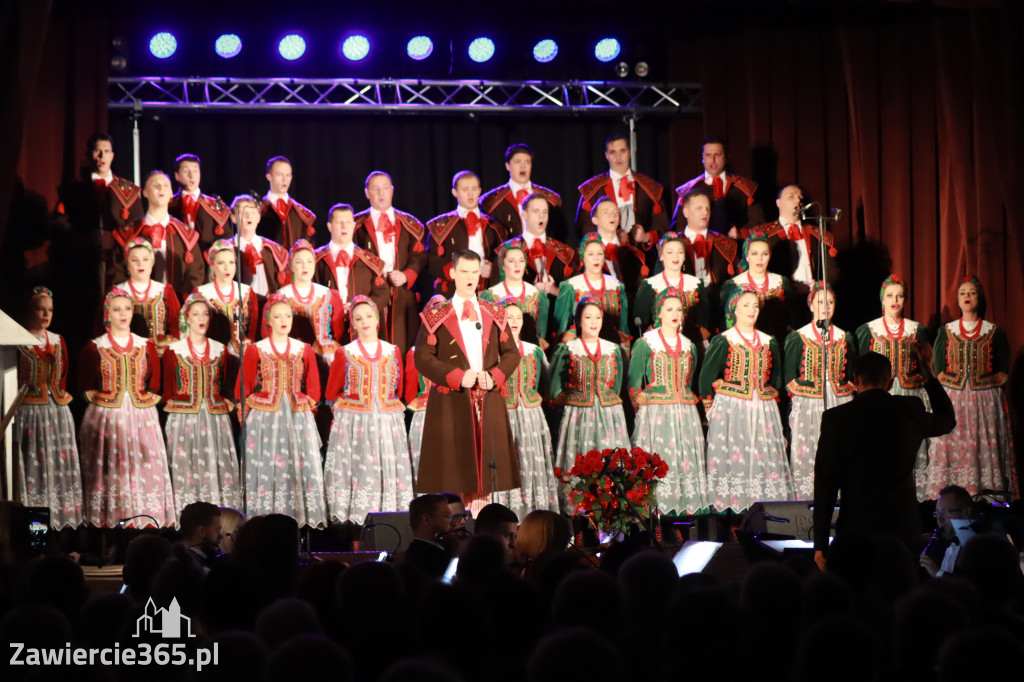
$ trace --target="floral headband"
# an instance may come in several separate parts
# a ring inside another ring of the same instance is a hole
[[[726,305],[726,324],[727,328],[732,328],[735,323],[735,313],[738,302],[741,297],[746,294],[752,294],[757,296],[757,292],[752,288],[745,284],[731,294]]]
[[[740,272],[748,270],[747,255],[751,244],[758,242],[770,243],[767,233],[759,229],[754,229],[747,237],[742,244],[741,251],[742,256],[740,264]]]
[[[315,249],[309,241],[303,238],[298,238],[293,244],[289,250],[289,265],[298,251],[307,250],[315,254]]]
[[[667,300],[674,298],[678,299],[682,302],[684,298],[684,294],[679,288],[670,286],[664,289],[656,295],[653,305],[654,315],[654,327],[660,326],[660,314],[663,307]],[[685,317],[685,305],[683,313]]]
[[[498,263],[502,262],[509,251],[516,250],[521,250],[525,255],[527,249],[524,237],[518,236],[504,242],[498,247],[497,253]]]
[[[261,327],[261,334],[262,338],[270,338],[270,328],[269,317],[271,309],[278,304],[285,304],[291,307],[290,301],[283,295],[275,292],[268,295],[265,302],[263,310],[263,317]]]
[[[907,292],[907,287],[903,279],[897,274],[892,274],[883,281],[879,291],[879,298],[880,302],[884,300],[884,296],[886,288],[892,285],[898,285],[902,287],[904,295],[905,297]]]
[[[596,297],[588,294],[582,297],[576,305],[574,310],[574,314],[578,314],[588,305],[596,306],[603,311],[601,303]]]
[[[140,236],[136,236],[126,243],[124,249],[124,256],[127,261],[130,251],[136,248],[144,248],[149,251],[150,255],[154,256],[154,250],[152,244],[147,240]]]
[[[582,260],[586,249],[590,244],[595,243],[602,247],[602,254],[604,250],[604,246],[601,238],[598,232],[588,232],[581,240],[579,247],[579,255]]]
[[[524,302],[518,298],[513,296],[506,296],[497,303],[504,308],[510,308],[514,307],[525,313]]]
[[[130,301],[132,300],[130,294],[125,290],[118,287],[112,287],[105,295],[103,303],[103,322],[105,327],[110,327],[110,317],[109,308],[111,301],[117,298],[125,298]]]
[[[677,242],[683,246],[684,250],[684,257],[686,250],[686,242],[683,234],[671,231],[664,234],[658,242],[657,249],[658,256],[661,257],[664,248],[668,243]]]
[[[209,308],[209,303],[199,292],[194,291],[187,296],[180,309],[179,316],[179,329],[182,335],[187,335],[189,332],[188,319],[188,313],[191,307],[197,303],[205,305]]]
[[[46,297],[53,298],[53,292],[48,288],[44,286],[36,286],[32,291],[31,299],[42,297]]]
[[[212,270],[215,257],[222,251],[226,251],[235,252],[235,246],[231,241],[224,239],[220,239],[213,242],[204,254],[204,258],[207,263],[207,281],[210,282],[214,279]]]
[[[376,304],[370,297],[362,294],[353,297],[350,304],[349,313],[349,321],[351,325],[353,313],[358,305],[366,305],[370,306],[379,323],[380,317],[380,313]]]
[[[814,300],[817,293],[823,291],[830,293],[835,296],[833,289],[827,284],[820,280],[816,280],[813,284],[808,295],[807,302],[808,308],[813,310]]]
[[[974,285],[978,293],[978,298],[983,299],[985,298],[983,286],[979,278],[975,275],[965,275],[957,288],[957,289],[964,284],[970,283]]]

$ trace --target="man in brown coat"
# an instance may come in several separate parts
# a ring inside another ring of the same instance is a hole
[[[416,369],[433,383],[428,397],[420,463],[416,486],[419,492],[451,491],[474,495],[515,488],[521,485],[517,448],[511,434],[502,389],[508,376],[517,368],[520,359],[516,345],[507,329],[504,308],[476,298],[476,289],[480,274],[480,256],[465,249],[452,255],[452,269],[455,292],[451,300],[428,305],[421,315],[422,323],[415,346]]]

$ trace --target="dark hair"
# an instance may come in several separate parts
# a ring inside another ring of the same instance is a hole
[[[174,169],[176,173],[180,170],[180,167],[183,162],[193,162],[201,166],[201,161],[198,155],[190,153],[184,153],[175,158],[174,165]]]
[[[958,507],[964,510],[968,516],[973,516],[973,500],[968,490],[961,486],[957,485],[950,485],[943,488],[939,491],[939,497],[950,496]]]
[[[521,209],[525,211],[527,207],[532,201],[537,200],[543,200],[547,204],[547,197],[539,192],[534,192],[525,197],[520,206]]]
[[[187,538],[193,534],[197,528],[210,524],[216,518],[221,516],[221,510],[218,506],[208,502],[199,501],[191,503],[184,507],[180,515],[180,523],[182,535]]]
[[[454,174],[452,181],[452,189],[456,189],[458,184],[461,180],[465,178],[470,177],[477,179],[478,183],[480,182],[480,178],[474,171],[468,170],[463,170]]]
[[[482,508],[477,514],[474,529],[474,533],[493,534],[497,534],[501,529],[501,525],[507,523],[519,524],[519,519],[515,512],[506,506],[498,503],[490,503]]]
[[[355,212],[351,205],[347,203],[340,202],[331,206],[328,213],[328,222],[332,219],[335,211],[344,210],[351,211],[354,216]]]
[[[595,217],[599,207],[604,203],[611,202],[617,206],[616,200],[606,195],[602,195],[596,200],[591,209],[590,214],[591,218]]]
[[[446,497],[442,494],[425,494],[412,500],[409,504],[409,520],[411,528],[414,530],[420,526],[422,517],[432,515],[441,504],[447,505]]]
[[[526,154],[532,158],[534,154],[533,149],[524,143],[515,143],[507,148],[504,155],[505,162],[509,163],[514,155],[521,153]]]
[[[441,493],[446,499],[449,504],[456,503],[462,503],[463,501],[461,496],[457,494],[449,492]]]
[[[791,186],[796,187],[800,190],[801,194],[803,193],[803,189],[798,183],[794,182],[784,182],[780,184],[778,189],[776,193],[776,199],[780,199],[782,194],[784,190]]]
[[[367,189],[369,183],[374,177],[378,176],[382,176],[388,179],[389,183],[393,185],[393,180],[389,173],[379,170],[374,170],[369,173],[364,182],[364,189]]]
[[[702,155],[707,144],[720,144],[723,148],[723,153],[728,153],[728,148],[726,140],[724,138],[716,136],[708,136],[703,139],[700,146]]]
[[[482,259],[478,253],[469,249],[462,250],[455,250],[452,254],[452,265],[454,269],[460,260],[471,260],[479,263]]]
[[[708,190],[703,187],[697,187],[692,189],[683,197],[682,201],[684,206],[687,206],[692,200],[698,196],[702,196],[708,199],[709,203],[713,200]]]
[[[875,352],[868,352],[859,358],[856,363],[855,374],[863,384],[874,387],[884,387],[892,376],[892,366],[890,360],[885,356]]]
[[[109,142],[113,148],[113,139],[109,134],[100,132],[94,132],[88,139],[86,143],[86,152],[88,156],[94,151],[98,142],[103,141]]]
[[[613,142],[621,139],[625,141],[628,149],[630,145],[629,135],[623,131],[616,131],[611,133],[605,138],[604,147],[606,151],[609,145]]]
[[[290,166],[292,165],[289,159],[282,155],[277,155],[272,157],[267,161],[266,166],[266,173],[270,173],[272,168],[275,163],[280,162],[286,163]]]
[[[574,312],[574,323],[577,335],[582,336],[581,327],[583,313],[587,306],[595,306],[604,313],[603,308],[598,300],[594,296],[583,296],[578,304]]]

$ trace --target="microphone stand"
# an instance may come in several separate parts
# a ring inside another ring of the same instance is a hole
[[[826,250],[827,224],[831,222],[837,222],[841,215],[841,209],[832,208],[828,217],[823,214],[821,205],[816,202],[811,202],[799,207],[798,212],[801,222],[805,219],[806,212],[813,206],[817,206],[819,210],[816,218],[819,230],[819,275],[823,291],[827,291],[827,271]],[[829,381],[829,345],[831,341],[832,320],[826,301],[825,312],[825,319],[815,322],[815,325],[821,328],[822,349],[822,394],[824,409],[829,409],[828,391]]]

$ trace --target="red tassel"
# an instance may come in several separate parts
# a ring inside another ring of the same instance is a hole
[[[224,234],[224,230],[222,226],[218,225],[214,230],[215,234],[219,236]]]
[[[439,256],[443,256],[445,252],[443,245],[439,245],[438,248],[438,254]]]
[[[591,209],[591,205],[589,201],[590,200],[585,200],[582,206],[584,210],[589,212]]]
[[[312,226],[308,226],[306,232],[307,236],[311,238],[315,236],[315,230]]]
[[[192,263],[194,260],[194,258],[191,252],[185,254],[184,263],[188,264]]]
[[[442,292],[447,292],[448,290],[448,284],[445,280],[445,282],[442,282],[441,287]]]
[[[733,265],[730,263],[728,266],[727,271],[729,275],[734,275],[735,271]]]
[[[655,215],[660,215],[662,212],[662,207],[659,202],[659,204],[655,204],[653,211],[654,216]]]
[[[502,332],[499,338],[499,339],[502,343],[507,342],[509,338],[507,332]]]
[[[277,279],[280,286],[284,286],[288,284],[289,280],[289,276],[287,272],[283,271],[279,271],[277,275]]]
[[[649,269],[645,264],[641,269],[640,274],[641,272],[641,276],[645,278],[649,276]]]
[[[384,284],[384,280],[381,276],[377,276],[374,281],[376,286],[381,286]]]
[[[416,253],[421,253],[425,251],[424,247],[421,243],[417,241],[413,247],[413,251]]]
[[[837,255],[837,250],[833,247],[829,247],[829,253],[830,257],[835,258]]]
[[[567,265],[567,266],[564,267],[563,271],[564,277],[568,278],[572,276],[573,274],[573,269]]]
[[[437,339],[435,335],[433,334],[429,334],[427,338],[427,344],[433,346],[437,344]]]
[[[126,220],[128,219],[130,214],[127,207],[124,207],[121,212],[121,218]]]

